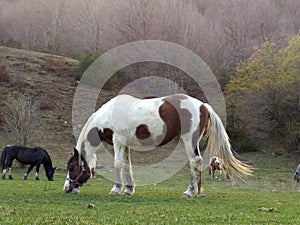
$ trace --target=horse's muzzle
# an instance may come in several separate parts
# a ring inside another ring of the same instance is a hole
[[[78,194],[80,190],[80,187],[76,188],[70,189],[65,188],[64,191],[66,193]]]
[[[68,179],[65,181],[65,182],[63,190],[65,193],[71,193],[75,194],[79,193],[80,189],[80,186],[75,187],[70,183]]]

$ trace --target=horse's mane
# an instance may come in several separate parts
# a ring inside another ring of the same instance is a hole
[[[53,167],[51,158],[48,152],[44,149],[40,147],[36,147],[36,149],[41,150],[45,153],[48,158],[48,160],[44,162],[45,164],[44,163],[45,167],[47,163],[48,165],[49,163],[50,167]]]
[[[42,152],[46,152],[45,153],[48,157],[51,162],[51,159],[49,153],[44,149],[40,147],[37,147],[42,150],[44,151]]]

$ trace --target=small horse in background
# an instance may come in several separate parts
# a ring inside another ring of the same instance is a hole
[[[215,156],[213,157],[211,157],[209,163],[209,175],[211,175],[211,178],[214,179],[215,179],[215,171],[218,170],[220,175],[222,174],[222,170],[219,158]]]
[[[294,174],[294,183],[299,183],[300,179],[300,164],[299,164]]]
[[[134,193],[135,185],[132,172],[132,166],[130,156],[130,149],[146,150],[152,148],[164,145],[177,137],[181,141],[188,156],[191,172],[191,179],[187,189],[182,195],[189,197],[194,197],[199,195],[201,190],[201,171],[203,160],[199,148],[199,143],[206,131],[208,137],[208,141],[206,149],[212,155],[218,155],[223,161],[222,167],[230,174],[234,175],[241,178],[246,175],[250,175],[252,171],[250,166],[240,161],[233,155],[228,136],[220,118],[209,104],[200,101],[190,96],[183,94],[176,94],[157,98],[143,99],[139,99],[126,94],[117,96],[106,103],[97,111],[92,114],[84,126],[80,134],[74,149],[74,154],[69,160],[67,166],[67,175],[63,190],[67,193],[78,193],[80,188],[90,177],[92,156],[103,142],[114,146],[114,154],[116,174],[116,180],[109,194],[120,194],[131,195]],[[125,183],[122,178],[124,174]]]
[[[43,164],[45,171],[47,177],[49,181],[53,181],[53,177],[55,169],[56,168],[53,168],[51,159],[49,155],[45,149],[38,147],[34,148],[30,148],[19,146],[6,146],[3,150],[1,155],[2,175],[2,179],[5,179],[7,168],[8,170],[8,177],[11,181],[13,178],[11,174],[11,167],[14,159],[15,159],[22,164],[26,165],[30,165],[26,173],[24,174],[23,179],[26,180],[29,173],[30,173],[34,166],[36,166],[36,173],[35,180],[39,180],[39,173],[40,165]]]

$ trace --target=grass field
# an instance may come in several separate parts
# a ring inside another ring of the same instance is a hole
[[[13,169],[14,180],[0,180],[0,224],[300,224],[300,193],[294,187],[292,183],[292,174],[296,164],[295,159],[281,156],[272,158],[269,153],[249,153],[244,155],[256,169],[253,177],[247,179],[246,183],[238,183],[230,184],[223,180],[211,180],[206,170],[204,174],[203,182],[205,198],[182,198],[181,194],[186,189],[189,179],[189,171],[187,166],[170,179],[156,185],[143,186],[137,187],[134,196],[113,196],[107,195],[113,183],[99,176],[95,179],[89,180],[78,195],[65,194],[62,190],[66,172],[59,172],[54,175],[54,182],[48,182],[43,170],[40,175],[41,181],[34,181],[34,173],[30,174],[27,181],[22,180],[24,169]],[[88,204],[92,204],[93,208],[88,208]]]

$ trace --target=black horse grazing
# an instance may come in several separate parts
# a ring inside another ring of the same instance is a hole
[[[13,178],[11,174],[11,168],[13,160],[15,159],[21,163],[21,164],[30,165],[28,169],[23,178],[26,180],[29,173],[30,173],[34,166],[36,166],[36,173],[35,180],[39,180],[39,176],[38,175],[40,167],[42,163],[45,169],[46,175],[49,181],[53,181],[53,177],[55,169],[56,168],[53,168],[51,159],[47,151],[42,148],[38,147],[34,148],[30,148],[19,146],[6,146],[3,150],[1,155],[2,175],[2,179],[5,179],[5,174],[8,167],[9,173],[8,177],[12,180]]]

